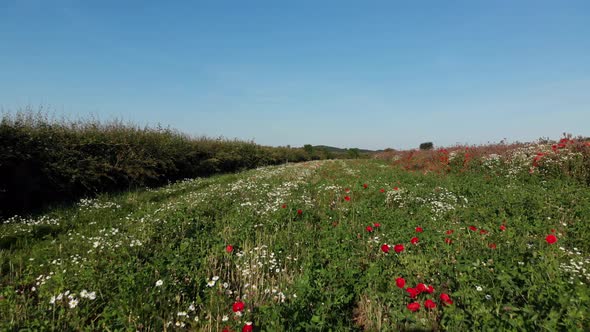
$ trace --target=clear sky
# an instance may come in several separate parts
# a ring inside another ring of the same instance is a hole
[[[590,136],[590,1],[495,0],[371,1],[303,1],[128,1],[0,0],[0,107],[7,110],[40,105],[72,117],[94,115],[103,120],[118,118],[141,124],[167,124],[189,134],[252,140],[265,145],[285,145],[322,144],[342,147],[379,148],[412,148],[425,141],[433,141],[437,146],[464,143],[476,144],[502,140],[532,140],[542,137],[559,138],[562,132]]]

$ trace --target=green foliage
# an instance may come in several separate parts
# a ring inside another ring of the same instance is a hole
[[[424,142],[426,143],[422,143],[419,145],[419,149],[422,150],[432,150],[433,148],[433,143],[431,142]]]

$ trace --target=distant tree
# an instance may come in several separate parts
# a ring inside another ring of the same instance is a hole
[[[360,154],[360,150],[357,148],[349,148],[351,149],[347,149],[347,153],[349,157],[350,158],[355,159],[359,158]]]
[[[307,153],[311,156],[313,155],[314,151],[314,147],[310,144],[305,144],[303,147],[306,152]]]
[[[422,150],[429,150],[433,149],[433,143],[431,142],[424,142],[426,143],[421,143],[419,147],[421,151]]]

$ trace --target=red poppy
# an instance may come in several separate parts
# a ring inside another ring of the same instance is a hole
[[[245,306],[244,302],[238,301],[232,305],[232,308],[233,312],[240,312],[244,310]]]
[[[227,253],[231,253],[233,250],[233,246],[231,245],[227,245],[226,247],[226,251]]]
[[[373,231],[373,227],[369,226],[367,226],[366,229],[367,232],[372,232]]]
[[[381,250],[386,253],[388,253],[390,249],[389,245],[385,244],[384,243],[381,247]]]
[[[349,188],[345,188],[345,192],[348,193],[350,192],[350,189]]]
[[[242,331],[243,332],[252,332],[253,330],[253,326],[252,322],[245,322],[247,323],[243,326]]]
[[[502,231],[505,231],[506,229],[506,227],[503,223],[500,227],[501,232]]]
[[[368,186],[365,182],[365,184],[363,184],[363,188],[366,189],[368,188]]]
[[[419,242],[419,239],[417,237],[413,237],[410,242],[415,245]]]
[[[386,192],[385,191],[385,189],[381,188],[380,191],[382,193]]]
[[[417,289],[413,288],[408,288],[407,287],[406,292],[408,292],[410,297],[413,298],[414,298],[420,294],[420,293]]]
[[[396,286],[399,288],[404,288],[406,282],[404,281],[406,280],[401,277],[400,277],[396,279]]]
[[[548,235],[545,239],[548,244],[554,244],[558,240],[556,236],[552,234]]]
[[[484,235],[488,233],[488,231],[484,229],[481,229],[480,232],[480,234]]]
[[[407,307],[410,311],[415,312],[419,310],[420,308],[420,304],[416,302],[414,302],[409,304],[408,303]]]
[[[454,233],[454,230],[447,230],[446,233],[448,235],[450,235]]]
[[[497,247],[495,243],[491,243],[488,245],[490,249],[496,249]]]
[[[447,244],[451,244],[452,243],[452,239],[448,238],[445,238],[445,241]]]
[[[401,252],[405,249],[403,245],[401,244],[396,245],[394,246],[394,250],[396,253],[400,253]]]
[[[349,196],[345,196],[344,199],[346,201],[350,201],[350,197]]]
[[[287,208],[287,206],[288,205],[284,204],[281,206],[283,209]]]
[[[226,327],[221,331],[224,332],[230,332],[232,331],[228,328],[230,327]]]
[[[475,231],[478,229],[474,226],[469,226],[469,228],[471,231]]]
[[[398,187],[394,187],[394,188],[392,189],[396,191],[400,189]]]
[[[436,307],[436,303],[433,301],[429,299],[427,299],[424,303],[424,307],[428,309],[434,309]]]
[[[416,227],[415,231],[419,233],[422,233],[423,232],[423,228],[421,227]]]
[[[429,285],[426,290],[427,293],[432,294],[434,291],[434,287],[431,285]]]
[[[440,296],[440,299],[444,304],[448,305],[452,305],[453,303],[453,302],[448,294],[444,293],[443,292]]]
[[[427,290],[427,288],[425,284],[421,283],[419,283],[418,285],[417,283],[416,290],[421,293],[428,291]]]
[[[555,233],[556,232],[555,229],[551,229],[551,231],[550,229],[551,233]]]
[[[298,215],[302,215],[303,211],[300,209],[298,209],[297,212]]]
[[[380,223],[375,223],[374,222],[373,227],[378,228],[381,226]]]

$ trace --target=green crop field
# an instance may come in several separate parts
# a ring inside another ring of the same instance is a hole
[[[119,331],[368,331],[431,330],[466,331],[470,330],[589,331],[590,325],[590,193],[587,184],[567,176],[550,176],[557,161],[579,158],[574,152],[562,158],[533,159],[536,150],[531,148],[523,164],[496,156],[483,159],[478,169],[446,172],[412,172],[385,160],[326,160],[266,167],[240,173],[187,180],[164,187],[84,200],[70,208],[57,209],[33,218],[12,217],[0,225],[0,329]]]

